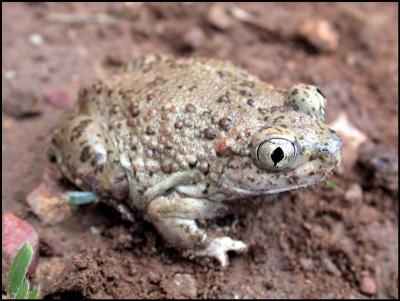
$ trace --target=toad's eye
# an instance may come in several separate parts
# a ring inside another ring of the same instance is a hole
[[[255,159],[263,168],[267,169],[278,170],[283,169],[291,165],[294,161],[296,157],[297,153],[295,144],[289,140],[284,138],[271,138],[260,143],[256,149],[255,155]]]

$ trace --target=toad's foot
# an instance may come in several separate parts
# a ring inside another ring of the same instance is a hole
[[[164,239],[173,246],[188,250],[190,255],[195,256],[207,256],[216,258],[223,267],[228,266],[228,260],[227,251],[233,251],[243,253],[247,248],[243,242],[224,237],[210,238],[205,231],[197,226],[195,219],[211,217],[218,210],[225,209],[225,205],[219,202],[215,202],[203,199],[183,197],[174,191],[173,193],[165,196],[160,196],[152,200],[147,208],[147,212],[150,219]]]
[[[229,251],[234,251],[238,253],[243,253],[247,251],[247,245],[242,242],[238,240],[234,240],[229,237],[217,237],[210,242],[206,248],[199,250],[194,251],[194,256],[205,256],[212,257],[218,260],[222,267],[226,267],[229,263],[227,253]]]

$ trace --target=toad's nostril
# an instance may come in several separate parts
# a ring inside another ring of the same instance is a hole
[[[332,136],[328,141],[323,144],[321,144],[316,147],[319,153],[325,157],[323,158],[328,158],[333,162],[339,162],[341,157],[341,142],[339,138],[335,135],[332,135]]]

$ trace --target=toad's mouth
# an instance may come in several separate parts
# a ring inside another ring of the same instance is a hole
[[[263,195],[280,193],[283,192],[303,188],[309,186],[326,179],[326,177],[320,177],[316,175],[315,176],[309,177],[305,183],[298,184],[288,185],[284,187],[271,188],[267,189],[259,189],[243,188],[239,187],[229,180],[225,181],[225,185],[228,189],[230,191],[241,198],[245,198],[246,197]]]
[[[239,194],[242,194],[248,196],[260,195],[269,194],[273,194],[291,190],[302,188],[311,185],[311,183],[307,183],[295,185],[292,185],[280,188],[275,188],[264,190],[256,190],[239,188],[232,183],[227,183],[227,187],[228,186],[233,190]]]

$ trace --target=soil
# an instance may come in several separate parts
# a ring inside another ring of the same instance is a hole
[[[42,286],[42,296],[48,299],[105,298],[337,298],[369,297],[376,298],[398,298],[398,88],[398,5],[394,3],[265,4],[245,3],[204,4],[54,3],[2,3],[2,163],[2,210],[12,212],[32,223],[41,235],[40,262],[32,281]],[[361,148],[354,164],[343,165],[326,186],[324,182],[311,188],[280,194],[271,202],[249,202],[250,206],[212,222],[251,246],[246,255],[230,254],[231,265],[223,271],[212,261],[205,259],[190,261],[162,241],[152,225],[135,215],[135,222],[127,222],[113,209],[101,204],[84,205],[71,218],[51,226],[43,224],[31,211],[25,197],[40,184],[44,170],[49,164],[47,151],[52,131],[65,110],[75,101],[78,89],[95,78],[106,76],[131,59],[144,53],[169,53],[183,57],[200,56],[227,59],[274,85],[286,87],[298,82],[312,83],[320,87],[328,97],[327,121],[333,122],[340,112],[345,112],[352,124],[367,136],[369,142]],[[295,34],[300,22],[326,20],[332,28],[319,37],[334,42],[323,48],[314,38],[304,39]],[[253,16],[249,22],[224,12],[234,7],[243,9]]]

